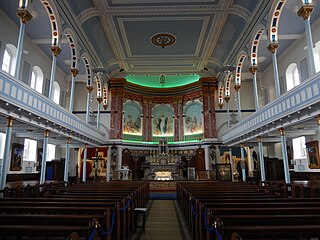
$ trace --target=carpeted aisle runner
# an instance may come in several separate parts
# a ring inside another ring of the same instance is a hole
[[[140,240],[181,240],[185,239],[181,230],[176,208],[175,207],[174,200],[153,200],[151,207],[148,211],[149,211],[146,223],[146,231],[141,236]]]

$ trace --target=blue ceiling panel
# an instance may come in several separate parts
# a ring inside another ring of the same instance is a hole
[[[219,5],[220,1],[221,0],[191,0],[187,1],[183,0],[148,0],[140,1],[140,2],[136,0],[106,0],[108,5],[108,6],[112,7],[129,6],[133,7],[136,6],[146,6],[144,5],[151,6],[170,6],[189,5]],[[73,0],[68,0],[71,1]]]
[[[75,14],[75,15],[79,15],[82,11],[86,10],[86,9],[94,7],[94,5],[92,1],[90,0],[68,0],[68,2],[70,5]]]
[[[132,56],[147,55],[167,55],[194,55],[196,50],[203,23],[202,19],[189,20],[182,17],[180,18],[176,18],[171,20],[165,17],[155,20],[146,21],[149,20],[145,18],[144,21],[138,20],[132,20],[128,21],[124,20],[125,37],[123,36],[129,44],[130,49]],[[171,46],[163,48],[153,45],[150,40],[153,35],[158,33],[168,33],[172,34],[177,37],[175,44]]]
[[[85,22],[84,21],[83,27],[87,34],[87,36],[91,43],[95,49],[98,56],[98,57],[102,59],[103,64],[115,58],[113,51],[100,21],[99,17],[94,17],[92,18],[91,18]]]
[[[251,12],[254,10],[258,2],[259,1],[255,1],[241,0],[234,0],[233,4],[235,5],[239,5],[247,9]]]

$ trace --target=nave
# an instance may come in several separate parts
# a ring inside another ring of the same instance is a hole
[[[39,186],[14,187],[6,188],[1,192],[3,196],[0,200],[0,239],[50,239],[55,240],[66,239],[73,240],[84,239],[88,240],[99,239],[133,240],[164,239],[172,240],[181,239],[208,240],[212,239],[239,240],[276,239],[287,240],[291,239],[316,240],[320,238],[320,180],[304,181],[305,186],[309,183],[310,188],[301,188],[301,181],[297,184],[293,183],[289,186],[282,182],[266,182],[259,184],[238,182],[184,181],[176,182],[176,190],[169,193],[159,192],[158,197],[151,194],[149,182],[145,181],[113,181],[109,183],[101,182],[71,185],[67,187],[59,183],[50,183]],[[145,208],[145,231],[143,227],[143,215],[140,210]],[[169,194],[176,194],[176,199],[168,200]]]

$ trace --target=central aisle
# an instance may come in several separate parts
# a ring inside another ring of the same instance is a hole
[[[145,233],[141,235],[141,240],[180,240],[184,239],[181,233],[179,221],[176,209],[174,204],[174,200],[153,200],[147,219],[146,224],[146,229]]]

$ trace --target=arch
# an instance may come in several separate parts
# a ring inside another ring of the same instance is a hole
[[[189,135],[203,133],[203,107],[202,103],[198,100],[194,101],[191,101],[185,106],[184,111],[184,135]]]
[[[276,0],[271,7],[270,14],[268,18],[268,25],[267,23],[268,29],[268,34],[270,42],[278,43],[278,27],[281,14],[284,6],[286,2],[286,0]]]
[[[227,77],[226,75],[225,86],[225,93],[224,98],[227,103],[229,102],[231,93],[230,89],[231,83],[231,82],[233,75],[232,73],[228,73]]]
[[[64,31],[65,34],[68,40],[70,45],[71,55],[71,69],[78,69],[79,57],[79,52],[77,47],[78,45],[77,38],[76,38],[74,33],[70,28],[66,28]]]
[[[91,89],[92,91],[92,80],[91,69],[88,55],[87,54],[83,54],[81,57],[81,58],[83,61],[85,66],[87,79],[87,89]]]
[[[251,41],[251,47],[250,58],[251,66],[258,66],[258,49],[261,38],[262,34],[263,35],[265,27],[259,27],[258,30],[255,31]]]
[[[245,20],[247,23],[250,20],[251,12],[246,8],[242,6],[238,5],[232,5],[229,9],[230,13],[238,16]]]
[[[6,72],[13,76],[14,75],[16,60],[17,55],[17,51],[16,47],[12,44],[6,44],[4,53],[3,58],[3,60],[1,69]]]
[[[60,103],[60,84],[59,86],[58,82],[54,81],[53,84],[53,89],[52,100],[59,105]]]
[[[223,84],[220,83],[218,89],[218,105],[221,110],[223,106],[224,92],[224,88]]]
[[[298,67],[296,63],[292,63],[287,67],[286,72],[286,79],[287,91],[291,90],[291,89],[300,84],[300,79],[299,74]]]
[[[100,104],[102,100],[103,100],[102,91],[101,81],[99,75],[95,74],[95,78],[97,87],[97,100]]]
[[[61,41],[61,37],[62,35],[60,31],[61,31],[61,24],[57,9],[56,9],[54,4],[50,1],[52,0],[40,0],[40,1],[47,12],[49,19],[51,27],[52,37],[51,47],[60,47]]]
[[[30,86],[38,92],[42,94],[43,88],[44,75],[42,69],[38,66],[34,66],[32,70],[31,77]]]
[[[84,25],[82,24],[88,20],[93,17],[100,16],[101,13],[96,8],[92,7],[87,9],[86,9],[80,13],[77,17],[79,21],[80,25]]]
[[[247,56],[246,52],[242,51],[241,51],[237,59],[238,59],[237,63],[236,72],[235,85],[234,87],[237,92],[240,88],[241,86],[241,79],[243,63],[245,59]]]
[[[108,83],[105,83],[105,84],[103,88],[103,105],[105,111],[107,109],[108,101]]]

